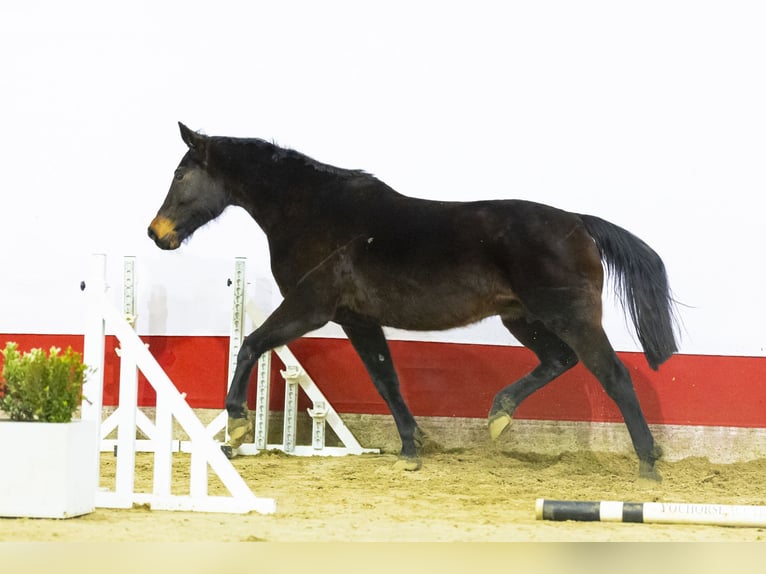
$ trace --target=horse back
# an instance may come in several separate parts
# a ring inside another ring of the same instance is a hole
[[[517,314],[523,306],[523,296],[538,287],[579,280],[578,259],[586,251],[601,269],[598,254],[592,245],[576,246],[588,238],[579,216],[541,204],[519,200],[503,200],[468,202],[441,202],[405,197],[394,192],[381,196],[365,193],[342,202],[325,202],[314,207],[314,217],[301,227],[301,242],[294,239],[290,252],[297,255],[272,262],[276,278],[283,264],[283,276],[292,274],[292,281],[301,280],[312,274],[321,278],[323,288],[336,294],[340,313],[348,311],[374,318],[381,324],[412,330],[436,330],[466,325],[493,315]],[[296,259],[302,259],[303,275],[297,278]]]

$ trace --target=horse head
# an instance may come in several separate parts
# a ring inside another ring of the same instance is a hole
[[[171,250],[177,248],[200,227],[219,216],[228,204],[228,198],[222,179],[211,174],[208,170],[208,161],[210,138],[191,130],[179,122],[182,140],[186,143],[188,150],[176,168],[170,188],[159,210],[148,228],[148,236],[162,249]]]

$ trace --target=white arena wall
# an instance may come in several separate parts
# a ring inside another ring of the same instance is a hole
[[[761,457],[761,429],[766,428],[766,355],[762,207],[766,178],[766,78],[761,74],[766,58],[766,9],[758,2],[650,2],[632,7],[592,1],[577,3],[390,3],[377,7],[349,2],[270,4],[234,2],[212,8],[203,2],[57,3],[51,1],[0,7],[0,48],[8,55],[0,104],[7,113],[0,145],[3,162],[3,194],[0,212],[0,340],[22,339],[27,346],[80,340],[85,301],[79,288],[91,253],[107,253],[110,296],[119,306],[123,255],[137,256],[138,331],[166,353],[167,368],[194,391],[201,408],[218,408],[225,385],[225,362],[217,364],[229,330],[232,290],[226,285],[236,256],[247,257],[248,292],[265,312],[280,301],[269,272],[266,238],[244,212],[231,208],[174,253],[159,252],[146,235],[146,227],[160,205],[183,150],[176,121],[209,134],[263,137],[338,166],[368,170],[404,194],[436,199],[524,198],[603,217],[632,231],[653,246],[664,259],[680,309],[680,353],[656,374],[648,369],[613,295],[605,293],[605,329],[632,371],[650,422],[665,436],[724,437],[723,450]],[[522,374],[530,359],[495,319],[442,333],[388,332],[403,363],[402,383],[416,414],[436,420],[453,417],[480,426],[487,396]],[[329,325],[300,342],[316,381],[337,393],[348,415],[378,417],[383,410],[343,345],[339,328]],[[615,413],[585,372],[580,370],[518,414],[525,425],[612,425]],[[179,363],[193,354],[204,358],[215,381],[206,385]],[[480,402],[463,410],[453,406],[479,394]],[[342,356],[337,368],[316,356]],[[186,351],[174,353],[166,347],[180,340]],[[468,358],[456,369],[454,356]]]

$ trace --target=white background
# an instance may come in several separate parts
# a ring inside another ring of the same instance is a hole
[[[251,288],[264,306],[273,305],[264,237],[243,211],[229,210],[175,253],[159,252],[146,237],[146,227],[161,203],[183,150],[176,121],[209,134],[263,137],[338,166],[368,170],[404,194],[438,199],[525,198],[604,217],[638,234],[664,258],[675,294],[683,303],[682,353],[766,356],[763,198],[766,187],[766,5],[756,1],[470,1],[460,2],[180,2],[3,2],[0,6],[0,198],[0,333],[81,333],[83,300],[77,285],[87,271],[87,254],[101,251],[110,255],[110,282],[118,302],[122,254],[139,257],[139,330],[148,333],[227,334],[231,293],[225,286],[235,256],[248,256]],[[492,319],[473,328],[438,334],[392,334],[396,337],[512,344],[510,336]],[[622,316],[607,297],[605,324],[617,349],[636,349]]]

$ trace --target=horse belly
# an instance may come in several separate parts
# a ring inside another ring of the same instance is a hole
[[[464,283],[449,278],[439,281],[437,276],[430,276],[429,280],[414,281],[412,277],[396,279],[392,278],[384,283],[356,291],[356,295],[343,301],[343,305],[362,315],[373,318],[382,325],[406,330],[421,331],[439,331],[469,325],[491,316],[501,314],[519,303],[510,289],[499,289],[485,281]]]
[[[381,325],[405,330],[418,331],[441,331],[473,324],[497,313],[481,308],[472,308],[463,304],[459,306],[433,302],[422,301],[413,305],[392,306],[380,313],[379,321]]]

